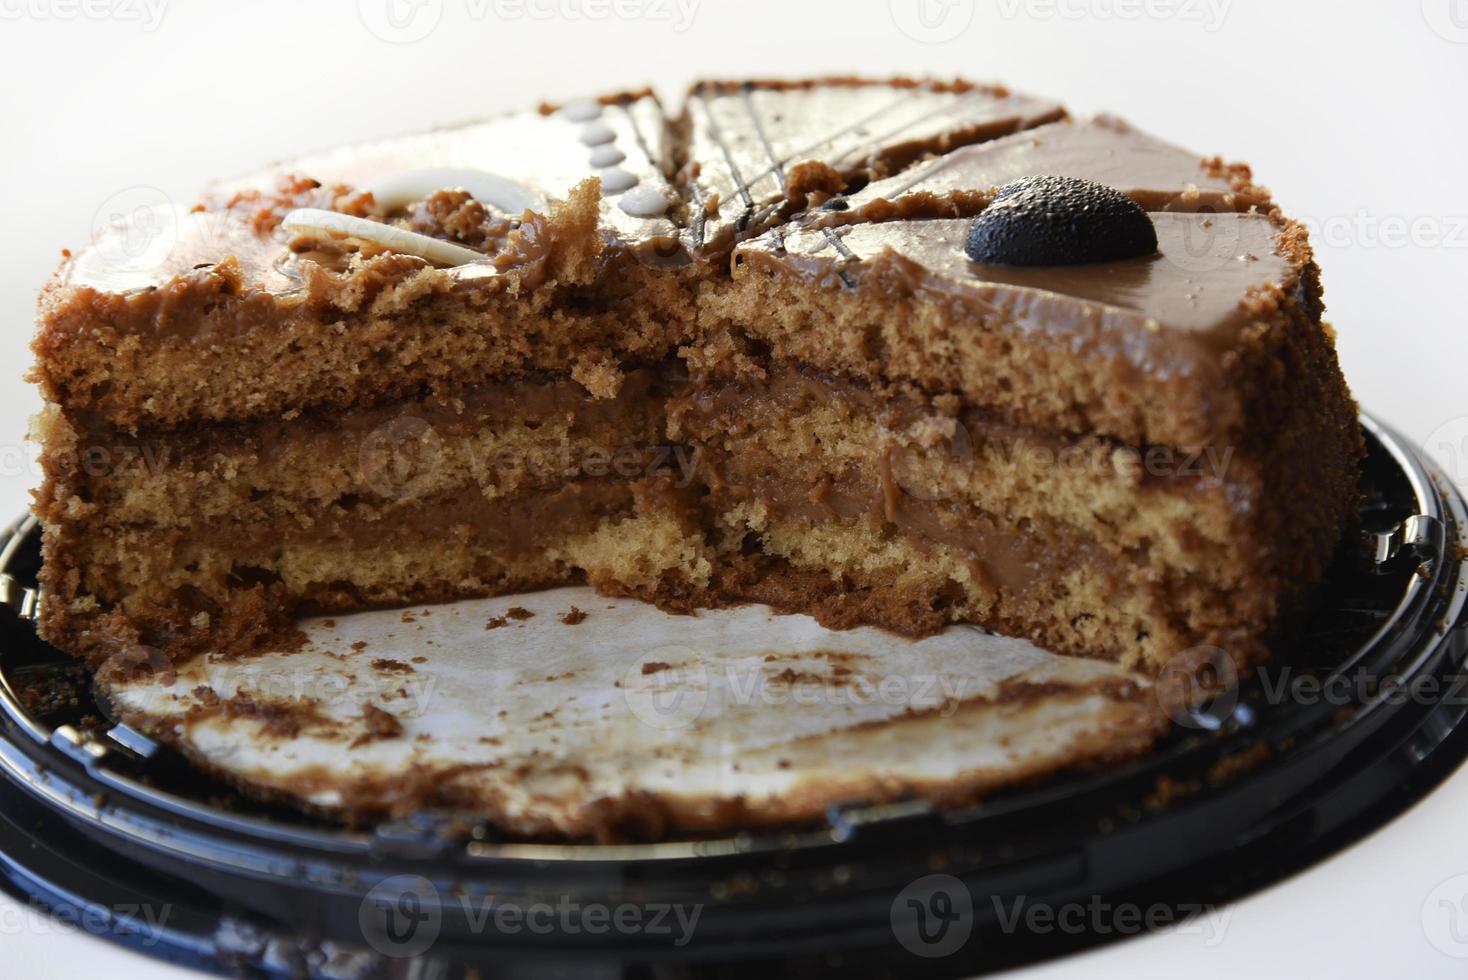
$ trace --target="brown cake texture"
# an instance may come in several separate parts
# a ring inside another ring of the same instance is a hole
[[[198,207],[151,219],[169,231],[141,258],[104,237],[66,261],[42,293],[34,375],[49,404],[36,424],[46,476],[35,506],[45,526],[42,635],[98,666],[143,644],[173,655],[246,649],[279,635],[299,613],[485,595],[578,581],[682,611],[755,599],[838,626],[872,624],[922,634],[962,621],[1029,638],[1056,652],[1100,657],[1154,671],[1199,648],[1223,648],[1240,663],[1256,662],[1316,587],[1355,513],[1360,428],[1337,363],[1308,239],[1243,167],[1179,150],[1109,117],[1075,122],[1057,104],[967,82],[837,79],[697,83],[674,118],[650,92],[627,92],[305,158],[208,190]],[[1135,257],[1070,264],[976,263],[965,251],[970,229],[1014,179],[1044,175],[1091,180],[1120,191],[1155,229],[1156,250]]]

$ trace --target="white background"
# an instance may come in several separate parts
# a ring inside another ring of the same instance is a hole
[[[182,0],[0,0],[0,518],[22,513],[35,476],[22,436],[38,400],[24,382],[36,292],[64,248],[81,246],[121,201],[147,187],[187,202],[207,177],[233,175],[296,152],[649,81],[670,100],[696,75],[961,74],[1065,99],[1075,113],[1110,110],[1186,147],[1248,161],[1290,212],[1311,222],[1345,372],[1362,404],[1441,456],[1461,482],[1468,477],[1468,402],[1460,382],[1468,347],[1463,297],[1468,275],[1468,0],[604,0],[369,0],[207,3]],[[1462,976],[1468,966],[1467,932],[1455,941],[1439,899],[1457,903],[1468,925],[1467,843],[1468,775],[1457,780],[1385,830],[1328,863],[1234,907],[1220,937],[1201,931],[1147,937],[1041,969],[1033,975],[1151,976]],[[59,928],[0,899],[0,949],[7,977],[161,974],[165,969]]]

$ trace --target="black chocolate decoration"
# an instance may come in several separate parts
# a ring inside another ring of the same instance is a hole
[[[1054,266],[1088,264],[1154,255],[1158,246],[1155,228],[1147,213],[1127,196],[1110,187],[1079,178],[1055,176],[1032,176],[1018,179],[1000,187],[993,202],[972,223],[964,251],[972,261],[994,265],[1027,266]]]

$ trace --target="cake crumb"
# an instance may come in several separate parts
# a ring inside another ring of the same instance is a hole
[[[402,722],[394,715],[367,701],[364,706],[362,719],[366,730],[349,745],[352,749],[373,741],[397,738],[403,734]]]
[[[506,614],[510,619],[519,620],[527,620],[536,615],[525,607],[515,606],[508,609]]]
[[[349,646],[354,651],[360,651],[367,648],[368,645],[366,641],[356,641]]]
[[[380,671],[404,674],[409,674],[416,673],[415,669],[411,666],[403,662],[387,658],[379,658],[371,662],[371,666],[375,669]]]
[[[508,625],[508,621],[504,616],[490,618],[484,628],[487,631],[501,628]]]
[[[559,616],[560,621],[566,625],[576,625],[586,620],[587,614],[576,606],[572,605],[569,610]]]
[[[571,377],[597,399],[612,399],[617,397],[626,379],[625,375],[614,359],[604,354],[598,355],[583,355],[572,366]]]
[[[663,671],[671,668],[671,665],[664,662],[653,661],[642,664],[641,674],[645,676]]]

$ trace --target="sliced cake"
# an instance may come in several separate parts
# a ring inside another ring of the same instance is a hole
[[[1072,123],[1056,104],[966,83],[827,81],[698,84],[673,122],[648,93],[627,93],[311,157],[212,190],[150,257],[123,257],[105,238],[67,261],[43,293],[35,375],[49,404],[38,425],[47,479],[36,500],[46,530],[42,630],[48,640],[101,665],[147,644],[171,654],[255,647],[301,613],[499,593],[580,580],[680,610],[758,599],[838,625],[875,624],[918,634],[966,621],[1153,671],[1200,645],[1254,661],[1310,593],[1353,516],[1360,435],[1322,313],[1319,279],[1303,229],[1282,215],[1245,168],[1188,154],[1111,120]]]

